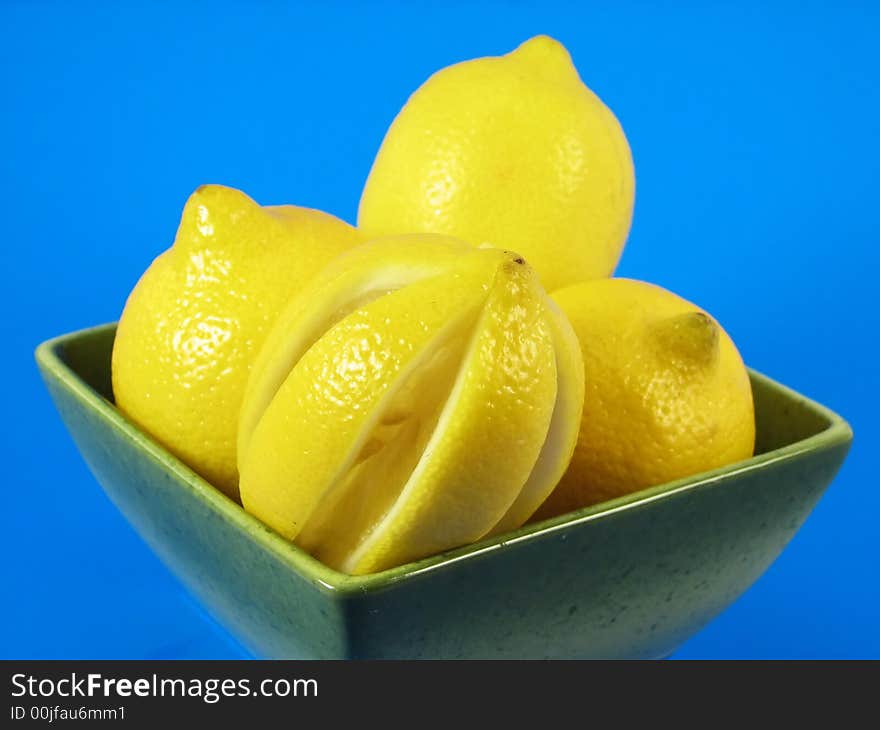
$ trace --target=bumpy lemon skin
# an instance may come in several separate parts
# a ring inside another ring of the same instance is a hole
[[[748,373],[732,340],[715,320],[691,303],[656,285],[625,279],[610,279],[574,285],[551,294],[560,306],[579,337],[585,372],[585,398],[578,440],[571,463],[559,484],[534,517],[541,519],[609,500],[638,490],[747,459],[753,454],[755,439],[754,405]]]
[[[363,240],[357,229],[326,213],[293,206],[262,207],[237,189],[208,184],[195,190],[185,205],[174,245],[155,260],[130,293],[119,323],[112,356],[112,379],[115,402],[122,412],[197,472],[232,498],[239,499],[236,454],[237,417],[251,363],[277,313],[293,294],[336,255]]]
[[[507,55],[463,62],[438,71],[414,93],[393,122],[374,161],[360,201],[358,226],[370,236],[415,232],[436,232],[458,237],[477,245],[485,243],[521,253],[539,274],[547,291],[585,280],[610,276],[616,267],[630,229],[635,191],[633,162],[625,134],[612,112],[583,84],[564,46],[547,36],[534,37]]]

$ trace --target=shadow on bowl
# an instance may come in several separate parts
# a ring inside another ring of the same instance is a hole
[[[836,414],[756,372],[751,372],[757,419],[757,454],[749,460],[520,528],[513,532],[373,575],[349,576],[330,569],[273,533],[126,420],[113,405],[109,362],[116,325],[110,324],[58,337],[39,346],[35,358],[62,418],[95,477],[130,523],[173,572],[223,625],[257,656],[285,658],[651,658],[667,656],[735,600],[766,570],[805,520],[843,462],[853,437],[850,427]]]

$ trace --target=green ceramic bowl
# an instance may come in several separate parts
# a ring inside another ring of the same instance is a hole
[[[85,459],[105,491],[149,545],[219,621],[258,656],[298,658],[646,658],[667,656],[744,592],[768,568],[806,518],[844,460],[853,434],[839,416],[759,374],[752,373],[758,432],[757,456],[747,461],[519,529],[515,532],[376,574],[356,578],[333,571],[281,538],[191,471],[123,417],[112,404],[110,361],[115,325],[108,325],[52,339],[37,348],[37,362],[56,406]]]

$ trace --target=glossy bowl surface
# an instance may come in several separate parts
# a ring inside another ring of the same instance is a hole
[[[666,656],[742,594],[773,562],[809,514],[843,462],[853,436],[848,424],[833,412],[752,371],[758,435],[757,455],[746,461],[538,523],[498,537],[372,575],[357,577],[335,572],[287,542],[211,486],[127,420],[112,404],[110,361],[115,325],[110,324],[58,337],[37,347],[38,366],[61,416],[97,480],[135,529],[206,608],[255,654],[272,658],[649,658]]]

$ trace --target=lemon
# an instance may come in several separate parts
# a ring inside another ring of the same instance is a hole
[[[553,293],[553,298],[565,312],[580,341],[586,377],[585,400],[577,445],[569,469],[536,516],[542,518],[611,499],[643,488],[702,472],[750,457],[754,450],[755,426],[750,378],[734,343],[715,320],[694,305],[658,286],[626,279],[608,279],[575,285]]]
[[[583,398],[583,370],[575,334],[520,256],[496,249],[483,249],[443,236],[417,235],[374,240],[336,259],[281,313],[254,364],[238,423],[242,503],[244,508],[333,568],[355,574],[374,572],[521,525],[543,501],[564,472],[576,440]]]
[[[174,245],[154,261],[130,294],[119,322],[112,358],[113,393],[119,409],[201,475],[232,497],[237,499],[236,435],[238,414],[251,362],[279,310],[307,281],[335,255],[361,241],[356,229],[326,213],[292,206],[260,207],[241,191],[210,184],[195,191],[185,205]]]
[[[629,231],[634,200],[634,171],[627,140],[615,116],[581,80],[564,46],[547,36],[537,36],[507,55],[462,62],[437,72],[413,94],[391,125],[373,164],[360,201],[358,224],[370,237],[415,232],[449,234],[477,245],[488,243],[521,253],[537,271],[547,290],[613,274]]]

